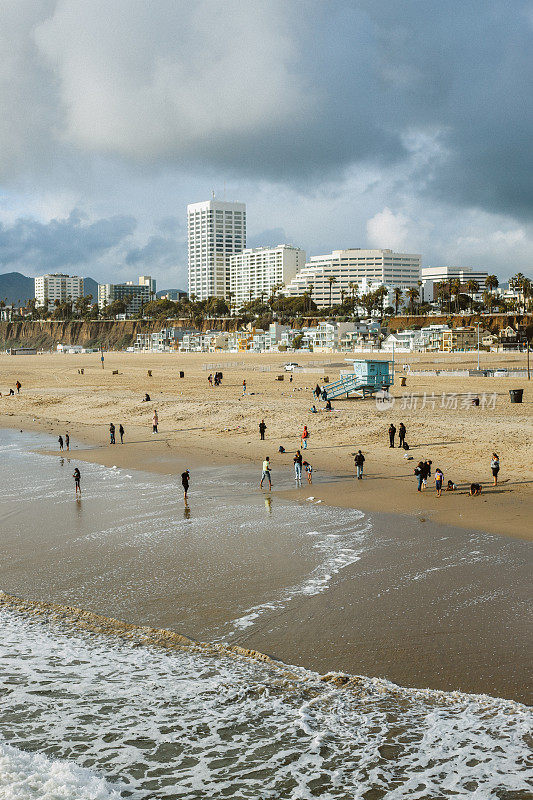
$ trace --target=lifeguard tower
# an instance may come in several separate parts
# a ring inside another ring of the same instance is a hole
[[[351,392],[363,398],[374,395],[376,391],[387,390],[394,382],[394,361],[371,359],[345,359],[353,364],[353,370],[341,370],[340,380],[334,383],[324,385],[323,389],[327,395],[327,399],[331,400],[345,395],[347,398]]]

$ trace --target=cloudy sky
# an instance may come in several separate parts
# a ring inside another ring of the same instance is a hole
[[[344,247],[387,247],[423,254],[423,264],[456,264],[487,268],[504,278],[518,271],[533,272],[533,0],[195,0],[0,0],[0,273],[16,270],[31,275],[57,270],[120,281],[149,271],[162,287],[186,287],[186,204],[216,196],[247,202],[249,245],[294,243],[313,255]]]

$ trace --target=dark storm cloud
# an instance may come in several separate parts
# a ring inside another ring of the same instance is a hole
[[[457,206],[469,206],[524,218],[530,217],[533,205],[531,158],[533,9],[530,0],[423,0],[304,0],[256,2],[203,0],[190,4],[159,0],[156,4],[75,0],[20,0],[16,11],[0,10],[9,24],[0,38],[0,91],[6,124],[0,124],[0,166],[10,179],[14,171],[37,174],[36,157],[61,173],[66,165],[103,155],[137,171],[160,173],[162,169],[183,174],[273,181],[313,193],[357,167],[375,170],[376,181],[384,183],[393,171],[404,177],[395,187],[396,197],[422,195]]]
[[[32,218],[17,219],[12,225],[0,224],[0,272],[16,267],[31,273],[81,267],[109,253],[128,240],[136,226],[135,218],[127,216],[120,216],[88,222],[84,216],[77,211],[73,211],[66,219],[54,219],[45,224]]]
[[[184,245],[179,243],[174,239],[155,235],[150,237],[144,246],[132,249],[126,254],[125,263],[130,266],[134,265],[139,268],[145,268],[151,272],[159,272],[168,268],[175,268],[180,265],[186,263],[186,253]]]

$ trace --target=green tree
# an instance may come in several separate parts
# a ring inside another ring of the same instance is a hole
[[[479,283],[475,280],[471,279],[466,282],[465,287],[466,291],[470,294],[470,309],[473,313],[474,305],[474,294],[479,292]]]
[[[334,276],[329,276],[327,280],[328,280],[329,286],[329,306],[331,309],[332,305],[332,290],[333,284],[337,282],[337,278]]]
[[[414,287],[407,288],[406,294],[409,300],[409,305],[411,314],[415,314],[415,305],[419,297],[419,289]]]
[[[397,317],[398,314],[399,306],[403,296],[403,290],[399,287],[395,287],[393,292],[394,302],[394,312]]]

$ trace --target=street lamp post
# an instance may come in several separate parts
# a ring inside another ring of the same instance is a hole
[[[477,326],[477,369],[479,372],[480,368],[480,324],[478,321]]]

